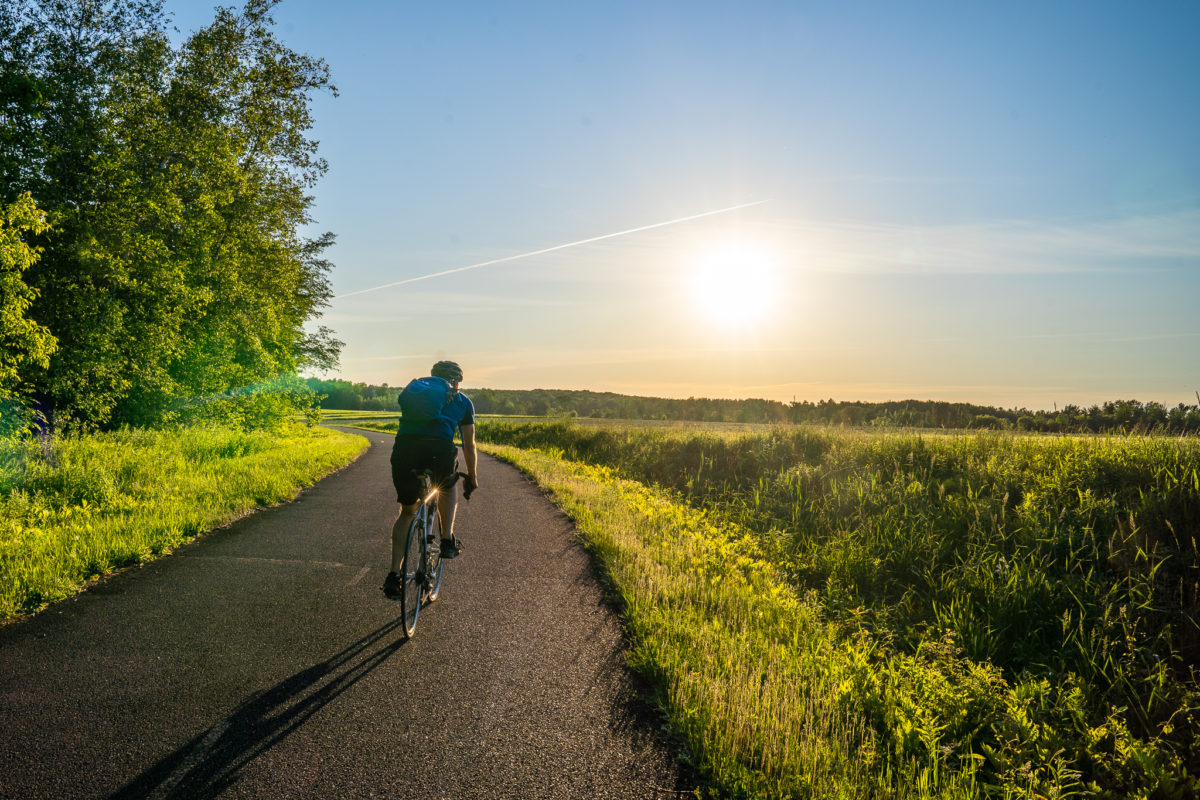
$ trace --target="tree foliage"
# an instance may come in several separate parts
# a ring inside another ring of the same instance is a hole
[[[48,228],[44,216],[27,193],[0,210],[0,397],[20,390],[20,377],[24,369],[30,366],[45,366],[56,347],[56,342],[48,330],[27,317],[28,309],[36,297],[36,291],[24,283],[23,274],[37,260],[38,251],[24,240],[27,234],[40,234]]]
[[[27,378],[39,402],[59,424],[88,426],[152,422],[178,414],[184,406],[290,374],[306,364],[325,367],[336,361],[338,345],[326,328],[311,337],[304,329],[330,297],[324,252],[333,241],[331,233],[306,239],[312,199],[307,192],[327,168],[310,136],[312,93],[333,88],[325,62],[293,51],[274,36],[270,12],[275,0],[250,0],[242,10],[216,9],[213,22],[174,47],[166,33],[161,0],[24,0],[0,14],[0,59],[5,69],[0,110],[10,124],[0,144],[0,197],[28,191],[49,213],[54,232],[43,237],[44,255],[26,278],[38,293],[29,315],[58,337],[59,351]]]

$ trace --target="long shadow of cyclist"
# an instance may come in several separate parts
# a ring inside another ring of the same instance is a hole
[[[271,688],[252,696],[228,717],[155,765],[111,796],[111,800],[131,800],[135,798],[214,798],[230,786],[242,768],[287,737],[327,704],[379,666],[405,643],[402,636],[372,649],[398,631],[402,621],[398,619],[375,630],[328,659],[293,675]]]

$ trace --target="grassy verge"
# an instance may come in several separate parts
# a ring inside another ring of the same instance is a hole
[[[0,620],[33,611],[75,592],[89,580],[110,570],[151,560],[204,531],[226,523],[255,508],[292,498],[298,489],[353,460],[367,447],[364,438],[324,429],[290,426],[275,430],[250,432],[202,427],[168,431],[136,430],[51,440],[48,444],[0,442]]]
[[[975,780],[969,763],[945,772],[902,753],[888,754],[856,701],[854,688],[866,680],[870,649],[825,621],[815,604],[795,595],[768,562],[757,556],[755,543],[741,532],[642,484],[617,477],[610,469],[560,460],[557,454],[484,444],[485,451],[514,463],[538,482],[573,519],[610,578],[626,618],[631,639],[630,664],[650,677],[661,693],[658,700],[694,764],[711,779],[713,794],[737,797],[847,797],[964,796]]]
[[[737,796],[1196,797],[1200,699],[1195,672],[1196,524],[1200,519],[1200,447],[1189,441],[853,434],[813,428],[738,437],[524,425],[480,427],[484,438],[511,441],[525,450],[500,450],[553,491],[601,556],[627,606],[637,662],[664,687],[664,708],[720,791]],[[666,487],[656,491],[617,477],[634,477]]]

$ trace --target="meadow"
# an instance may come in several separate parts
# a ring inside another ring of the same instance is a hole
[[[33,611],[76,592],[90,580],[112,570],[151,560],[204,532],[227,523],[259,507],[291,499],[297,491],[356,458],[367,447],[365,438],[292,424],[252,431],[207,426],[143,430],[133,429],[78,436],[59,436],[44,441],[0,439],[0,620]]]
[[[723,432],[748,432],[769,430],[772,426],[764,423],[722,422],[699,422],[680,420],[637,419],[617,420],[566,415],[558,417],[549,417],[541,415],[482,414],[478,412],[475,416],[477,424],[500,423],[519,425],[528,424],[542,425],[550,421],[568,421],[577,426],[588,428],[640,428],[660,430]],[[326,424],[357,426],[375,430],[395,432],[400,415],[399,411],[386,411],[321,409],[318,420]]]
[[[805,427],[729,433],[553,423],[540,425],[483,422],[478,430],[489,449],[526,469],[570,513],[607,570],[628,620],[632,663],[652,679],[669,722],[718,795],[753,797],[1196,797],[1200,751],[1200,689],[1197,685],[1200,499],[1200,442],[1190,439],[891,433]]]

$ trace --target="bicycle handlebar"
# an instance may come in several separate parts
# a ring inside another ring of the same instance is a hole
[[[469,501],[471,495],[475,489],[464,482],[464,498]],[[456,472],[453,480],[450,485],[452,485],[457,482],[460,478],[463,479],[469,478],[468,474],[460,472]]]

